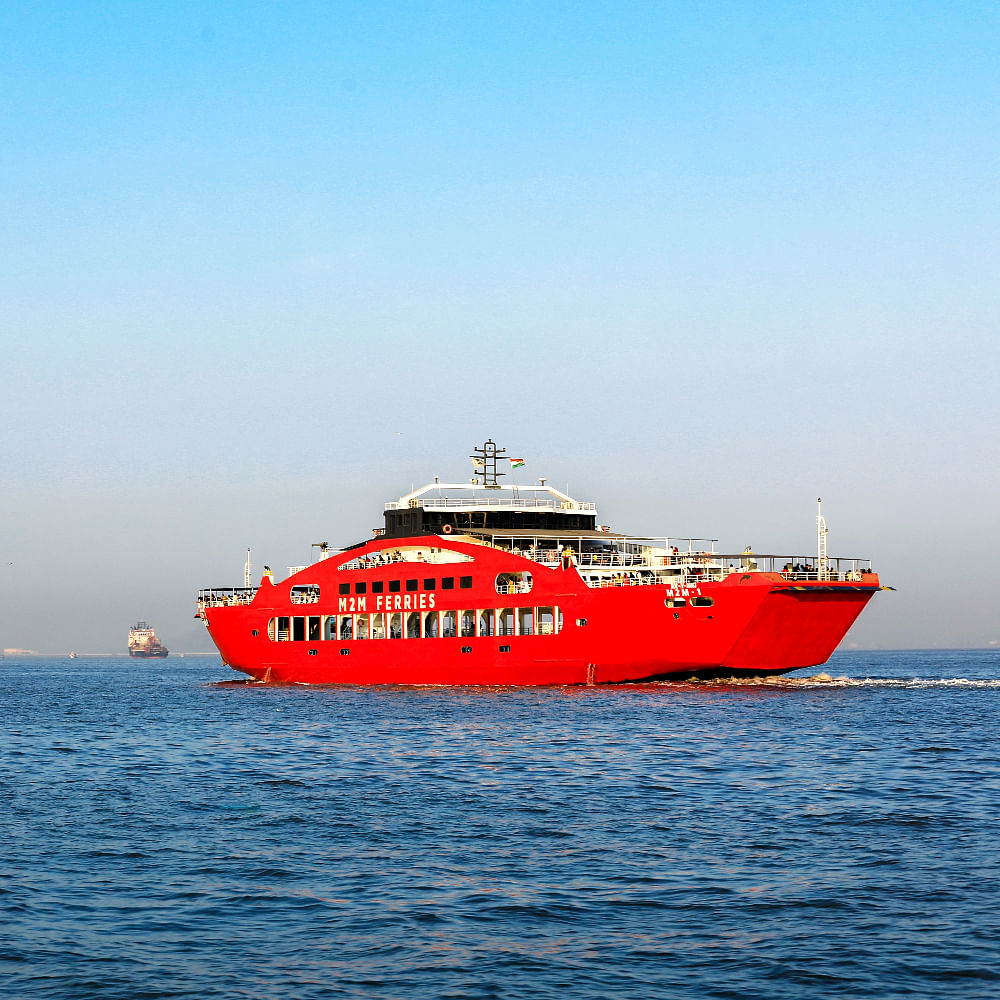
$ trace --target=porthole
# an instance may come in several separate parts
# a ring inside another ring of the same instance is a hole
[[[259,630],[253,628],[252,632],[252,636],[256,637],[259,636]]]

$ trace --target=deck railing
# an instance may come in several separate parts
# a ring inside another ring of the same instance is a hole
[[[384,510],[393,510],[422,508],[426,510],[451,510],[468,508],[497,510],[502,509],[517,510],[548,510],[568,512],[596,512],[596,504],[590,502],[566,501],[521,497],[498,497],[480,498],[440,497],[423,497],[405,502],[391,501],[384,504]]]
[[[257,591],[256,587],[229,587],[227,588],[210,588],[200,590],[197,599],[199,608],[206,607],[238,605],[250,604]]]
[[[611,552],[575,554],[574,563],[584,574],[585,581],[591,588],[661,585],[697,586],[702,583],[721,580],[734,573],[764,572],[777,574],[791,582],[860,582],[864,574],[872,572],[871,560],[854,557],[830,557],[822,567],[813,558],[749,553],[732,554],[700,553],[659,556],[654,557],[615,550]],[[250,604],[257,592],[257,587],[219,587],[199,590],[197,608],[246,605]],[[292,589],[292,604],[311,604],[319,601],[319,588],[309,585]],[[522,550],[517,553],[542,564],[556,566],[561,555],[554,550]],[[499,583],[496,588],[498,593],[522,594],[530,592],[532,585],[526,581]]]

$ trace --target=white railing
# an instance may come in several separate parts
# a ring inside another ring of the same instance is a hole
[[[583,511],[596,512],[596,504],[587,502],[532,499],[512,497],[462,498],[443,497],[439,498],[422,497],[404,502],[397,501],[385,502],[384,510],[412,509],[421,508],[425,510],[484,509],[495,510],[499,509],[546,510],[573,512]]]
[[[251,603],[257,591],[257,588],[244,588],[210,588],[199,591],[197,602],[199,608],[208,607],[245,605]]]

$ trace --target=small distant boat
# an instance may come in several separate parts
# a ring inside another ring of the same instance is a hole
[[[130,657],[137,658],[164,658],[168,656],[168,649],[161,643],[152,627],[145,620],[140,620],[129,629],[128,650]]]
[[[69,653],[69,659],[73,659],[77,658],[77,654],[74,650]]]

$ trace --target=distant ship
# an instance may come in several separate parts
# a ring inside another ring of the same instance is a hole
[[[334,552],[321,542],[319,560],[276,583],[267,569],[258,587],[250,586],[249,554],[243,588],[211,588],[200,592],[196,610],[228,665],[260,681],[285,683],[537,685],[610,683],[672,678],[769,675],[824,663],[881,584],[868,559],[828,557],[821,506],[817,515],[817,554],[810,557],[717,552],[714,539],[651,538],[617,533],[598,523],[596,507],[545,485],[500,485],[497,468],[505,453],[490,440],[472,456],[476,474],[471,484],[435,482],[385,504],[384,523],[370,539]],[[509,459],[512,470],[525,463]]]
[[[128,649],[130,657],[141,658],[165,658],[168,654],[168,649],[160,643],[152,627],[142,619],[130,628],[128,643]]]

